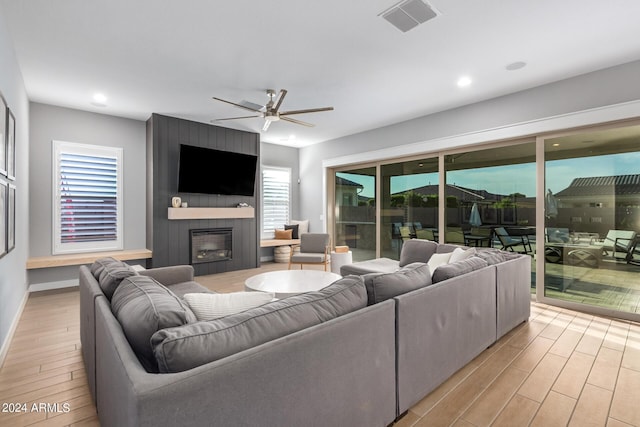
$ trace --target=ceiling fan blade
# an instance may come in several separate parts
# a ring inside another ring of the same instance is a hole
[[[287,93],[287,90],[282,88],[275,103],[274,109],[272,110],[277,112],[285,97]]]
[[[281,111],[280,116],[287,115],[303,114],[310,113],[327,111],[331,111],[335,109],[332,107],[324,107],[322,108],[303,109],[301,110],[294,110],[282,112]]]
[[[271,121],[269,120],[265,120],[262,130],[263,131],[267,131],[271,123]]]
[[[297,124],[309,127],[313,127],[316,125],[309,123],[305,122],[287,117],[282,117],[281,115],[280,120],[281,120]]]
[[[236,117],[225,118],[215,119],[211,120],[211,122],[223,121],[230,120],[242,119],[251,118],[255,118],[262,117],[262,115],[254,115],[250,116],[246,116]]]
[[[258,110],[236,103],[222,99],[215,97],[211,97],[215,100],[222,102],[227,103],[234,106],[247,110],[255,112],[260,112],[260,110]]]

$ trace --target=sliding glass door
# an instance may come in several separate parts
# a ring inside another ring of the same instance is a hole
[[[333,213],[334,217],[334,245],[347,245],[352,252],[354,261],[376,258],[376,166],[357,169],[349,169],[335,173],[334,182],[335,204]]]
[[[525,254],[531,258],[532,290],[539,301],[636,320],[640,319],[640,205],[640,125],[636,122],[488,144],[483,147],[459,149],[335,170],[328,176],[334,204],[329,214],[335,244],[350,246],[355,261],[384,257],[398,259],[403,244],[407,239],[417,238],[482,247],[492,247]]]
[[[437,236],[438,218],[438,157],[407,160],[400,162],[381,165],[381,180],[380,244],[382,256],[398,260],[403,241],[413,238],[419,238],[434,240]]]
[[[487,149],[454,153],[444,156],[446,182],[445,191],[446,201],[445,242],[472,246],[485,247],[493,246],[505,250],[523,253],[531,257],[533,272],[535,266],[534,257],[536,249],[536,183],[535,140],[529,139]],[[535,275],[532,275],[532,286],[535,286]]]
[[[597,307],[605,312],[640,313],[640,248],[637,244],[640,238],[640,126],[628,126],[549,137],[544,140],[545,208],[544,287],[538,296],[568,303]]]

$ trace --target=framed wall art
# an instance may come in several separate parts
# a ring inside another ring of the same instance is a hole
[[[15,157],[15,143],[16,127],[15,118],[10,108],[7,108],[6,133],[7,137],[6,146],[7,177],[11,180],[15,179],[16,158]]]
[[[4,180],[0,178],[0,258],[7,254],[7,226],[6,222],[8,217],[7,212],[8,183]]]
[[[8,189],[8,196],[7,203],[8,207],[7,224],[7,252],[9,252],[15,248],[15,234],[16,192],[16,186],[10,183],[9,182]]]
[[[7,145],[6,128],[7,122],[6,118],[8,114],[8,108],[4,98],[0,93],[0,175],[7,176],[7,155],[6,151],[7,149]]]

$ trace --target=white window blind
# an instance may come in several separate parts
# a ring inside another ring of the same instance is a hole
[[[103,147],[54,141],[54,245],[53,254],[105,250],[113,250],[122,249],[122,223],[121,178],[122,148]]]
[[[290,207],[290,198],[291,174],[289,169],[275,168],[269,168],[265,167],[262,171],[262,222],[262,238],[274,238],[274,229],[283,229],[284,225],[289,223]]]

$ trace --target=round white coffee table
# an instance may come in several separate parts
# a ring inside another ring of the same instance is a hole
[[[343,277],[338,274],[317,270],[283,270],[263,273],[248,278],[245,282],[245,290],[251,291],[274,292],[276,298],[284,298],[289,296],[312,291],[317,291]]]

